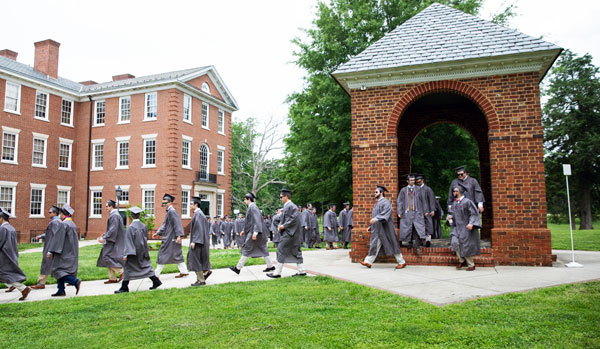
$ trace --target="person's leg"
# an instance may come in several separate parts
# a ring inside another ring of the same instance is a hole
[[[236,266],[237,269],[240,270],[243,268],[248,258],[248,256],[246,256],[242,255],[239,260],[237,265]]]
[[[40,274],[37,281],[37,285],[45,285],[47,281],[48,275]]]
[[[125,292],[129,292],[129,290],[128,286],[130,281],[128,280],[123,280],[121,284],[120,290],[124,291]]]
[[[7,286],[11,286],[15,287],[18,291],[23,292],[23,291],[26,287],[25,285],[19,282],[14,282],[12,283],[6,283]]]
[[[377,240],[375,253],[366,257],[365,258],[363,262],[368,264],[371,265],[373,264],[378,254],[381,247],[381,242],[378,238]]]
[[[281,275],[284,263],[278,263],[273,274],[274,275]]]
[[[196,274],[197,279],[197,283],[201,283],[205,282],[205,278],[204,273],[203,271],[197,271]]]
[[[303,266],[303,263],[297,263],[298,274],[305,274],[306,272]]]
[[[456,254],[459,260],[459,264],[455,267],[458,269],[460,269],[464,266],[465,262],[465,259],[461,256],[460,249],[460,245],[457,245],[456,248]]]
[[[115,269],[117,268],[109,267],[108,268],[109,280],[116,280]]]
[[[273,265],[273,263],[270,257],[271,256],[265,256],[264,259],[266,263],[267,267],[267,268],[271,268]]]
[[[186,262],[180,262],[182,263],[178,263],[177,265],[180,272],[180,274],[186,275],[190,273],[189,272],[185,263]]]
[[[161,273],[164,268],[165,265],[163,264],[157,264],[157,266],[155,270],[155,274],[157,277],[160,276]]]
[[[474,267],[475,265],[474,261],[473,256],[465,256],[464,259],[467,263],[467,266],[470,267]]]
[[[402,255],[402,253],[399,253],[395,255],[394,256],[396,260],[399,265],[406,264],[406,263]]]
[[[56,294],[65,294],[65,284],[64,286],[65,281],[65,277],[63,277],[57,280],[57,289],[58,289]]]

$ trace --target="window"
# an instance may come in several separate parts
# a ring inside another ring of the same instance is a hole
[[[224,113],[223,111],[219,110],[218,115],[218,133],[223,134],[224,134],[224,124],[225,120]]]
[[[18,129],[2,126],[3,133],[2,140],[2,151],[1,162],[5,163],[18,164],[18,137],[20,130]]]
[[[57,185],[58,192],[57,197],[57,205],[60,209],[66,202],[66,204],[70,204],[70,195],[71,187],[69,186],[63,186]]]
[[[60,143],[59,148],[59,170],[64,170],[71,171],[71,159],[72,147],[73,141],[68,139],[59,138]]]
[[[102,214],[102,191],[103,187],[102,186],[99,186],[95,187],[90,187],[91,197],[91,207],[90,218],[101,218]]]
[[[11,214],[11,218],[15,217],[16,188],[17,182],[0,181],[0,206],[6,210]]]
[[[46,161],[47,139],[50,136],[33,132],[33,142],[32,167],[39,167],[46,168]]]
[[[121,124],[126,123],[130,123],[131,107],[131,99],[130,95],[125,97],[120,97],[119,102],[119,119],[118,123]]]
[[[117,164],[116,169],[128,169],[129,159],[129,142],[130,136],[124,137],[116,137],[117,145]]]
[[[155,92],[151,93],[147,93],[145,96],[145,115],[144,119],[145,121],[150,120],[156,120],[157,116],[157,94],[158,93]]]
[[[96,101],[95,104],[94,126],[103,126],[105,123],[105,101]]]
[[[69,126],[73,126],[73,103],[72,101],[63,99],[62,101],[61,120],[61,125]]]
[[[150,215],[154,215],[155,213],[155,191],[156,185],[154,184],[141,184],[140,186],[142,190],[142,208],[148,211]]]
[[[150,135],[142,135],[144,148],[143,151],[143,163],[142,168],[151,168],[156,167],[156,134],[152,134]]]
[[[190,202],[190,199],[191,185],[182,185],[181,204],[182,202],[181,212],[182,218],[190,218],[191,215],[189,206]]]
[[[6,81],[5,99],[4,108],[5,111],[20,114],[20,103],[21,85],[12,83],[8,81]]]
[[[201,89],[205,92],[210,94],[210,88],[209,86],[205,81],[202,85]]]
[[[130,193],[129,195],[130,190],[130,186],[128,185],[118,185],[114,188],[120,187],[122,192],[119,201],[119,203],[127,204],[129,203],[129,199]]]
[[[35,113],[34,116],[37,119],[48,121],[48,114],[47,110],[48,102],[48,95],[49,94],[38,91],[36,91]]]
[[[31,183],[30,202],[30,218],[44,218],[44,201],[46,184],[35,184]]]
[[[93,151],[92,170],[103,170],[103,147],[104,139],[99,139],[97,140],[92,140]]]
[[[183,121],[191,123],[192,109],[192,99],[190,95],[184,94],[183,114]]]
[[[217,154],[217,173],[220,174],[224,174],[224,149],[218,149]]]
[[[200,179],[208,180],[209,176],[208,175],[208,160],[209,152],[207,144],[203,144],[200,149]]]
[[[205,103],[202,103],[202,127],[208,129],[209,127],[209,105]]]
[[[191,152],[190,152],[192,141],[192,137],[182,135],[183,140],[182,141],[182,167],[187,169],[191,169]]]
[[[222,193],[217,193],[217,215],[219,216],[223,216],[223,204],[224,194]]]

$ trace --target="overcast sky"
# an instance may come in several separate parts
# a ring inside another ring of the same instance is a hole
[[[93,80],[97,82],[110,81],[113,75],[128,73],[140,76],[206,65],[214,65],[240,106],[240,110],[234,114],[234,119],[240,120],[251,116],[265,118],[272,114],[284,122],[287,110],[284,100],[289,94],[302,88],[304,72],[293,64],[295,47],[290,41],[295,37],[304,35],[300,28],[309,28],[316,12],[316,0],[287,0],[135,1],[35,1],[19,0],[1,4],[3,34],[0,40],[0,49],[6,48],[19,52],[18,61],[33,66],[34,42],[50,38],[61,43],[58,75],[76,81]],[[511,27],[530,35],[539,37],[580,54],[590,52],[598,66],[600,59],[600,20],[600,1],[588,0],[521,0],[516,2],[518,16],[511,21]],[[503,6],[504,0],[487,0],[480,17],[488,19]]]

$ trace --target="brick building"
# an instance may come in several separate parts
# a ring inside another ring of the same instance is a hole
[[[11,222],[20,233],[20,242],[29,240],[30,232],[44,230],[47,225],[46,212],[52,204],[68,202],[75,209],[74,220],[82,233],[91,238],[101,235],[105,230],[107,215],[104,206],[108,199],[116,200],[116,187],[123,189],[120,206],[141,204],[155,214],[157,225],[164,219],[164,211],[160,206],[164,192],[176,196],[176,208],[181,215],[184,226],[191,221],[188,205],[191,196],[199,195],[205,199],[203,209],[212,216],[229,214],[231,191],[231,116],[239,107],[213,65],[141,77],[125,74],[113,76],[112,82],[98,83],[91,81],[77,83],[58,76],[59,44],[51,39],[35,43],[35,61],[33,67],[16,61],[17,53],[9,50],[0,50],[0,124],[2,128],[2,151],[0,165],[0,206],[9,210],[13,216]]]
[[[350,96],[352,107],[353,190],[355,210],[355,226],[350,257],[356,262],[368,253],[369,235],[364,233],[374,203],[371,196],[376,184],[386,185],[390,192],[388,198],[394,201],[398,192],[405,183],[399,174],[411,172],[410,152],[414,140],[423,129],[440,122],[454,123],[468,130],[478,143],[481,173],[472,174],[479,179],[486,200],[481,237],[491,241],[491,248],[482,248],[482,255],[474,260],[480,265],[552,265],[550,233],[546,220],[546,200],[539,84],[562,50],[555,45],[497,25],[443,5],[435,3],[394,30],[340,67],[332,75]],[[408,263],[449,265],[457,262],[449,248],[426,248],[422,257],[415,256],[411,250],[402,249]]]

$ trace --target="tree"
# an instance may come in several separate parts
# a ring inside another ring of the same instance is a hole
[[[286,179],[294,189],[297,202],[340,202],[352,199],[352,162],[350,145],[351,135],[351,110],[349,97],[336,83],[330,75],[338,66],[365,49],[371,44],[434,2],[439,2],[471,14],[477,14],[484,0],[332,0],[329,4],[319,3],[313,28],[306,30],[308,42],[297,38],[293,40],[299,49],[294,53],[297,58],[296,64],[307,71],[305,86],[302,91],[291,94],[288,99],[290,106],[288,117],[290,132],[285,139],[287,157],[285,161]],[[495,16],[497,22],[504,24],[513,15],[511,7]]]
[[[568,163],[572,165],[573,174],[571,180],[577,201],[580,219],[580,230],[593,229],[592,198],[598,195],[598,184],[600,180],[600,94],[600,69],[593,65],[591,55],[586,54],[580,58],[567,49],[560,57],[552,72],[548,87],[545,91],[545,95],[549,97],[543,109],[544,142],[545,140],[547,178],[556,183],[558,178],[562,176],[558,165]],[[553,202],[551,198],[557,193],[548,190],[549,203]],[[559,186],[552,184],[549,188]]]
[[[241,122],[232,122],[232,207],[244,213],[245,209],[243,202],[243,196],[251,190],[259,199],[259,206],[265,211],[271,212],[279,205],[277,192],[274,196],[270,190],[265,190],[269,193],[261,198],[258,193],[268,188],[272,184],[285,184],[281,179],[281,160],[271,158],[273,152],[282,149],[281,143],[282,137],[279,131],[280,126],[271,115],[260,132],[256,132],[256,119],[250,118]],[[280,186],[273,189],[279,191]]]

